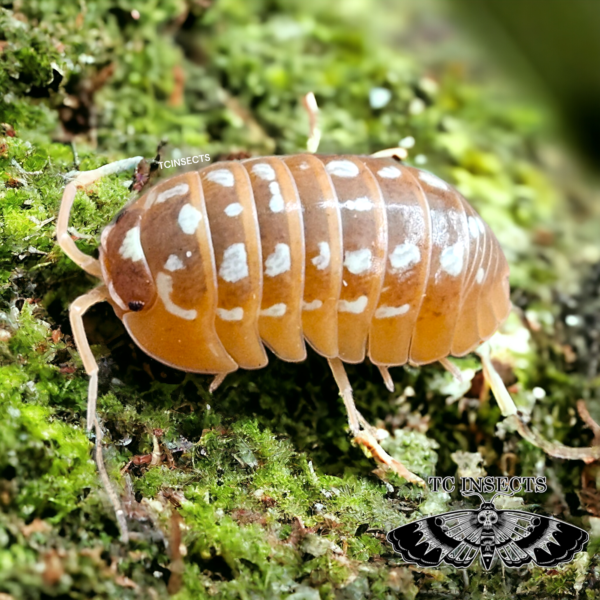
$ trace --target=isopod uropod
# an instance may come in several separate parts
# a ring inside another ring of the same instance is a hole
[[[423,482],[381,449],[370,427],[356,410],[343,363],[361,363],[367,355],[380,369],[388,387],[392,384],[387,368],[407,364],[420,365],[438,361],[451,368],[446,358],[470,353],[495,332],[510,312],[508,266],[496,237],[471,206],[455,189],[429,172],[410,167],[389,156],[318,155],[311,153],[221,162],[165,179],[122,210],[102,232],[98,261],[78,250],[66,229],[76,190],[103,176],[136,166],[140,156],[80,174],[65,188],[57,228],[58,244],[84,270],[102,280],[102,285],[73,301],[70,312],[74,338],[90,380],[87,420],[89,429],[95,424],[98,369],[84,332],[82,316],[91,305],[108,300],[136,343],[149,355],[179,370],[216,375],[213,387],[236,368],[259,369],[268,363],[265,345],[284,361],[303,361],[306,356],[305,340],[329,362],[347,409],[351,433],[378,458],[411,482]]]

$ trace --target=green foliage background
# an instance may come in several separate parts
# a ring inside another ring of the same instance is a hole
[[[94,308],[85,322],[101,369],[99,417],[106,431],[104,456],[125,503],[134,539],[128,546],[120,543],[111,508],[99,483],[84,422],[87,380],[70,335],[67,304],[95,284],[55,246],[54,223],[67,173],[76,167],[60,117],[82,116],[77,144],[81,171],[138,153],[152,159],[161,140],[165,158],[246,151],[257,154],[302,152],[309,124],[298,100],[312,89],[322,110],[323,152],[369,153],[415,137],[408,162],[429,169],[455,185],[472,202],[499,237],[510,263],[515,311],[496,342],[496,355],[517,380],[511,389],[518,405],[547,438],[572,445],[590,445],[592,436],[575,415],[575,400],[585,398],[592,416],[600,417],[596,394],[598,288],[597,193],[557,139],[552,113],[494,69],[439,3],[345,1],[342,7],[312,0],[296,3],[260,0],[172,1],[165,2],[37,0],[8,4],[0,10],[0,414],[0,598],[164,598],[170,589],[175,598],[290,598],[294,600],[424,597],[600,597],[598,547],[600,503],[595,495],[596,466],[550,459],[504,425],[494,399],[462,398],[467,391],[439,367],[392,369],[397,392],[388,394],[370,363],[348,368],[361,413],[390,432],[386,448],[421,476],[478,473],[547,476],[549,492],[513,501],[586,527],[593,534],[589,548],[574,563],[551,571],[534,568],[484,573],[477,563],[466,575],[451,568],[423,569],[404,566],[385,542],[383,532],[423,515],[470,504],[459,497],[413,488],[390,474],[385,482],[371,472],[375,465],[349,440],[344,409],[324,360],[313,354],[299,366],[273,361],[263,372],[235,372],[211,397],[207,378],[177,372],[154,362],[134,346],[107,305]],[[102,227],[132,195],[125,175],[99,182],[78,194],[72,220],[81,248],[93,254]],[[151,453],[155,442],[174,459],[156,467],[135,464],[119,473],[134,457]],[[390,91],[386,105],[374,109],[369,97],[377,87]],[[474,357],[456,361],[469,381],[479,366]]]

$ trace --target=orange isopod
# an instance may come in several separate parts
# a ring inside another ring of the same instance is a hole
[[[412,482],[423,482],[381,449],[371,428],[357,411],[342,362],[361,363],[367,353],[390,387],[389,367],[408,364],[419,365],[440,361],[451,370],[447,357],[469,354],[494,333],[510,312],[507,262],[495,236],[471,206],[456,190],[430,172],[407,166],[390,156],[364,156],[301,154],[222,162],[164,179],[121,211],[103,231],[98,261],[78,250],[66,229],[76,190],[104,175],[134,168],[141,156],[80,174],[65,189],[57,227],[57,238],[64,251],[85,270],[102,280],[103,285],[73,301],[70,312],[74,338],[90,380],[88,403],[88,429],[95,424],[98,369],[84,332],[82,315],[93,303],[109,301],[136,344],[152,357],[176,369],[215,375],[212,389],[236,368],[259,369],[269,362],[264,345],[282,360],[296,362],[306,358],[305,340],[329,362],[347,408],[351,434],[378,459]]]

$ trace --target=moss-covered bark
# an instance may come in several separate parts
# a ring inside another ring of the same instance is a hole
[[[558,176],[569,168],[564,151],[549,141],[552,118],[494,84],[498,77],[475,57],[458,59],[455,31],[445,29],[436,41],[445,56],[432,52],[422,8],[394,8],[398,26],[390,27],[388,13],[364,0],[348,3],[343,14],[336,6],[311,0],[299,4],[241,0],[133,3],[97,2],[31,2],[0,11],[0,298],[0,592],[13,598],[163,598],[170,592],[177,598],[385,598],[426,596],[493,597],[600,596],[597,536],[573,564],[551,571],[534,568],[484,573],[477,564],[465,575],[448,567],[430,570],[404,566],[385,542],[383,532],[420,516],[468,504],[462,499],[411,487],[389,474],[385,480],[372,473],[373,463],[350,443],[343,406],[324,361],[311,352],[307,362],[295,366],[272,359],[268,369],[232,374],[213,396],[207,392],[208,379],[167,369],[137,350],[108,306],[95,307],[85,321],[101,369],[99,410],[109,471],[123,498],[133,536],[130,545],[120,543],[112,511],[97,476],[84,421],[87,381],[72,341],[66,310],[70,301],[96,284],[61,253],[54,241],[54,222],[67,172],[77,167],[68,141],[76,136],[81,171],[139,153],[150,159],[163,139],[166,158],[245,151],[256,154],[296,152],[304,148],[308,124],[298,99],[313,89],[322,109],[323,152],[372,152],[414,136],[409,162],[426,167],[456,185],[472,201],[497,234],[511,264],[515,312],[494,343],[516,401],[548,439],[576,445],[590,444],[592,437],[575,415],[575,401],[583,397],[596,418],[596,280],[587,266],[599,258],[591,191]],[[389,394],[371,364],[348,368],[362,414],[391,432],[385,447],[420,475],[450,475],[475,464],[490,474],[547,475],[549,492],[525,497],[525,504],[598,532],[597,466],[551,460],[504,426],[494,400],[481,395],[477,359],[456,360],[468,383],[461,386],[439,367],[392,369],[397,393]],[[80,248],[93,254],[101,228],[131,196],[128,174],[96,183],[77,195],[72,222]],[[149,465],[153,450],[161,465]]]

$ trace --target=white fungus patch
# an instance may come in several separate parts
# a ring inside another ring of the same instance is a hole
[[[480,232],[476,217],[470,216],[468,218],[468,225],[469,231],[472,237],[472,238],[476,239],[480,236]]]
[[[267,276],[274,277],[290,270],[291,264],[291,259],[290,248],[287,244],[279,243],[275,247],[275,251],[269,255],[265,262],[265,273]]]
[[[372,253],[370,249],[365,248],[354,251],[346,251],[344,262],[344,266],[353,274],[360,274],[370,270],[372,265]]]
[[[217,169],[207,173],[206,178],[207,180],[215,183],[220,185],[224,187],[234,187],[235,179],[233,173],[228,169]]]
[[[382,306],[377,309],[375,313],[375,318],[380,319],[390,318],[402,315],[408,312],[410,308],[410,304],[405,304],[398,307]]]
[[[182,183],[177,185],[158,194],[156,198],[156,204],[162,203],[174,197],[180,196],[189,193],[189,187],[187,183]]]
[[[321,300],[317,299],[314,300],[310,302],[303,301],[303,305],[302,307],[304,311],[311,311],[316,310],[322,307],[323,304]]]
[[[402,173],[397,167],[391,166],[386,166],[379,170],[377,173],[380,177],[389,179],[393,179],[401,177]]]
[[[286,313],[287,307],[285,303],[278,303],[260,311],[260,316],[273,317],[281,317]]]
[[[419,172],[419,179],[426,183],[430,186],[443,190],[449,190],[449,185],[435,175],[427,171],[421,170]]]
[[[247,255],[244,243],[235,243],[228,247],[223,254],[223,259],[219,271],[219,276],[226,281],[232,283],[236,282],[248,276],[249,273],[247,259]]]
[[[140,227],[136,226],[127,231],[119,251],[122,258],[131,260],[135,262],[145,259],[140,237]]]
[[[311,259],[311,261],[315,266],[319,270],[325,270],[329,265],[331,256],[329,243],[325,242],[318,242],[319,251],[319,255]]]
[[[483,282],[485,275],[485,270],[481,267],[480,267],[477,272],[476,277],[476,282],[477,284],[481,284]]]
[[[244,311],[242,307],[236,307],[232,309],[217,308],[217,314],[222,320],[227,321],[241,321],[244,315]]]
[[[242,213],[243,209],[243,206],[239,203],[235,202],[237,203],[232,203],[226,206],[224,210],[225,214],[230,217],[235,217]]]
[[[202,218],[201,212],[189,203],[183,205],[178,216],[178,223],[182,231],[186,234],[191,235],[195,233]]]
[[[361,212],[369,211],[373,208],[373,204],[368,197],[360,197],[353,200],[349,200],[342,203],[341,202],[341,206],[346,209]]]
[[[461,273],[463,266],[463,258],[464,252],[462,242],[458,242],[445,248],[440,255],[440,264],[441,270],[452,276],[457,276]]]
[[[267,181],[275,181],[275,172],[271,165],[264,163],[259,163],[252,166],[252,172],[260,178]]]
[[[179,270],[184,269],[184,265],[177,255],[171,254],[168,258],[164,265],[164,269],[172,272]]]
[[[412,136],[407,136],[399,141],[399,146],[405,148],[409,149],[415,146],[415,138]]]
[[[284,209],[284,200],[280,189],[279,182],[274,181],[269,184],[269,189],[271,193],[271,198],[269,203],[269,207],[271,211],[275,213],[282,212]]]
[[[359,167],[354,163],[348,160],[333,160],[326,165],[326,171],[332,175],[340,177],[349,178],[357,176],[359,173]]]
[[[368,300],[367,296],[363,295],[353,301],[341,300],[338,301],[338,312],[346,312],[355,314],[359,314],[363,312],[367,306]]]
[[[172,277],[164,273],[160,272],[156,278],[156,282],[157,292],[167,311],[174,315],[187,320],[194,320],[197,316],[197,311],[194,309],[185,309],[177,305],[171,300],[170,296],[173,290],[173,284]]]
[[[392,96],[392,93],[389,89],[380,87],[374,87],[369,90],[369,103],[372,109],[380,109],[386,106],[389,102]]]
[[[414,244],[406,242],[396,246],[388,257],[392,268],[392,272],[399,274],[402,273],[420,262],[421,257],[419,248]]]

